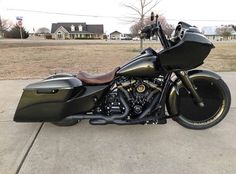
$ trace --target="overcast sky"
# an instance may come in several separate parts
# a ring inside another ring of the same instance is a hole
[[[20,9],[55,12],[79,14],[83,15],[112,16],[122,17],[126,16],[130,11],[121,5],[128,2],[133,3],[139,0],[131,0],[127,1],[123,0],[62,0],[53,1],[47,0],[0,0],[0,14],[3,18],[7,18],[15,22],[16,20],[16,16],[23,16],[23,24],[28,31],[32,32],[34,27],[36,31],[40,27],[46,27],[51,29],[51,23],[60,22],[85,22],[88,24],[104,24],[104,31],[108,34],[115,30],[122,32],[129,32],[130,23],[128,24],[118,18],[98,17],[65,16],[61,15],[51,14],[34,13],[19,11],[13,11],[8,9]],[[236,25],[236,0],[162,0],[161,1],[154,10],[164,15],[167,19],[169,23],[175,24],[178,22],[172,19],[182,20],[199,27],[206,26],[211,26],[223,24],[228,24],[232,23]],[[188,21],[188,19],[195,20],[221,20],[221,22],[214,21],[210,22],[202,21]]]

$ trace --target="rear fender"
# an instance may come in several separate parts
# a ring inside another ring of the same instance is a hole
[[[178,92],[181,87],[183,87],[183,85],[182,81],[178,78],[177,77],[174,81],[174,82],[170,88],[170,89],[167,95],[166,105],[169,115],[178,115],[178,100],[179,92]],[[217,74],[211,71],[205,70],[192,70],[187,72],[190,79],[190,80],[194,80],[195,78],[208,79],[213,79],[218,80],[222,78]]]

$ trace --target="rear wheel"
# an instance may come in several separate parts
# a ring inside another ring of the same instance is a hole
[[[229,110],[231,102],[231,97],[230,92],[227,86],[224,81],[220,79],[218,80],[212,78],[208,78],[204,79],[197,78],[192,80],[193,83],[196,88],[196,90],[199,95],[203,100],[205,107],[199,107],[194,103],[192,98],[184,87],[182,86],[179,91],[179,95],[177,98],[179,114],[175,119],[179,124],[187,128],[194,129],[204,129],[209,128],[215,125],[221,121],[225,117]]]

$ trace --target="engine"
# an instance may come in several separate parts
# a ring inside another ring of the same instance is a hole
[[[163,76],[159,76],[158,78],[145,80],[137,79],[124,79],[116,84],[116,86],[106,97],[105,102],[103,107],[106,115],[120,114],[124,112],[124,108],[121,103],[119,99],[119,95],[117,91],[121,91],[122,95],[124,95],[129,105],[130,109],[130,114],[129,114],[131,118],[135,118],[137,117],[144,112],[151,102],[155,95],[156,95],[160,92],[161,92],[164,80]]]

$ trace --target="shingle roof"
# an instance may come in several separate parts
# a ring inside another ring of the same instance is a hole
[[[92,33],[96,33],[103,34],[104,33],[103,29],[103,25],[87,25],[87,31]]]
[[[85,23],[78,23],[72,22],[70,23],[52,23],[51,33],[55,33],[56,30],[61,26],[63,26],[69,33],[86,33],[84,32],[90,33],[94,33],[103,34],[104,32],[102,23],[101,25],[88,25]],[[80,32],[78,28],[81,25],[83,27],[83,31],[81,32]],[[72,25],[75,26],[75,31],[71,31],[71,27]]]

